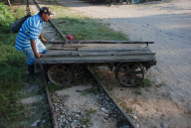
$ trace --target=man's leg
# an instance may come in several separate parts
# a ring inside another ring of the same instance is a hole
[[[29,75],[33,75],[35,72],[35,68],[34,63],[35,65],[36,57],[35,58],[34,53],[32,49],[33,48],[26,48],[24,49],[23,50],[24,54],[25,52],[26,58],[26,62],[28,67],[28,71]],[[46,48],[42,42],[38,39],[37,41],[36,39],[36,48],[38,53],[44,54],[46,52]]]
[[[36,59],[33,52],[32,48],[27,48],[23,49],[24,54],[25,52],[26,58],[26,62],[28,67],[28,71],[29,75],[34,75],[34,64]]]

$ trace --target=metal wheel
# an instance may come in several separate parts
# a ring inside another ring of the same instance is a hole
[[[47,72],[49,80],[53,83],[57,85],[63,86],[66,85],[71,84],[72,80],[73,82],[73,78],[72,75],[73,77],[71,70],[70,72],[70,67],[66,65],[55,65],[51,66],[48,70],[48,72]]]
[[[115,74],[117,79],[121,85],[127,87],[131,87],[136,86],[140,84],[144,78],[144,67],[142,65],[138,64],[131,64],[121,63],[123,64],[118,64],[120,65],[116,66]]]
[[[76,64],[78,65],[71,65],[71,71],[73,75],[73,78],[75,81],[79,81],[83,79],[85,74],[86,74],[85,70],[86,71],[84,66],[82,65]]]

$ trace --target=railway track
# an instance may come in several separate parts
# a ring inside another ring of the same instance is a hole
[[[99,120],[99,118],[103,120],[109,120],[110,122],[114,121],[116,125],[112,127],[117,128],[136,128],[137,126],[133,120],[131,118],[123,109],[117,102],[116,100],[110,93],[104,82],[100,79],[99,73],[97,73],[97,69],[94,67],[87,67],[87,69],[88,73],[92,75],[93,81],[97,81],[93,83],[99,86],[96,87],[92,86],[81,87],[80,85],[79,87],[73,86],[75,92],[79,94],[77,98],[81,97],[85,91],[86,94],[88,89],[90,92],[92,89],[97,91],[95,92],[99,94],[93,95],[94,96],[88,94],[81,98],[87,98],[88,96],[92,98],[97,101],[93,107],[95,109],[90,108],[92,107],[91,105],[87,112],[87,110],[82,110],[79,112],[70,111],[70,106],[67,107],[66,102],[69,95],[69,94],[63,96],[58,90],[57,93],[50,93],[49,89],[48,88],[48,84],[46,74],[46,72],[43,65],[39,63],[40,66],[43,73],[42,72],[43,83],[47,98],[50,109],[50,112],[52,119],[53,128],[70,127],[79,128],[77,127],[82,128],[91,127],[92,124],[90,124],[91,120],[88,119],[92,114],[95,119]],[[51,25],[60,36],[62,39],[66,40],[65,36],[51,20],[50,23]],[[33,1],[37,7],[38,8],[40,8],[39,2],[35,0],[33,0]],[[67,90],[63,92],[67,93]],[[99,127],[102,127],[106,125],[103,125]],[[98,101],[100,103],[97,105]],[[86,103],[85,100],[84,103]],[[80,88],[85,88],[83,89]],[[94,97],[99,97],[97,98]],[[74,99],[69,99],[72,100]],[[110,106],[108,107],[105,106]],[[86,113],[85,115],[83,114]],[[72,118],[70,119],[67,118]]]

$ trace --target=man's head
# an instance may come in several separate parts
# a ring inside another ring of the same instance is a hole
[[[52,15],[52,14],[49,8],[47,7],[42,7],[41,9],[40,7],[40,12],[39,12],[44,22],[45,20],[46,22],[50,19],[50,15]]]

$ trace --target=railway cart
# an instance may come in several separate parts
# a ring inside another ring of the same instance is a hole
[[[88,67],[101,65],[105,65],[109,67],[115,74],[116,79],[118,80],[121,85],[126,86],[135,86],[143,80],[145,72],[152,66],[156,64],[155,53],[149,49],[149,44],[153,44],[154,42],[127,41],[108,40],[74,40],[70,41],[55,41],[51,42],[46,45],[48,50],[46,54],[41,58],[36,61],[41,64],[46,74],[48,79],[54,83],[62,84],[71,82],[74,78],[81,77],[75,72],[82,72],[84,67]]]

